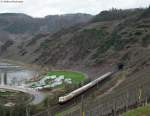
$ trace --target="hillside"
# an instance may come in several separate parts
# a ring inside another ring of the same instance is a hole
[[[1,14],[0,15],[0,46],[4,47],[6,43],[6,46],[8,42],[15,43],[18,45],[20,45],[20,41],[21,42],[28,40],[29,40],[34,36],[39,33],[47,33],[51,34],[56,32],[62,29],[68,28],[77,24],[84,23],[88,22],[92,17],[91,15],[87,14],[75,14],[57,15],[51,15],[41,18],[36,18],[29,16],[25,14],[17,13],[3,13]]]
[[[85,70],[89,68],[93,68],[94,70],[101,69],[100,67],[107,67],[102,70],[108,70],[115,64],[119,62],[123,62],[127,67],[132,66],[138,65],[137,63],[147,62],[150,56],[149,55],[149,29],[150,21],[148,9],[138,9],[132,10],[124,10],[125,14],[128,11],[130,15],[122,18],[116,18],[122,16],[118,15],[112,15],[117,17],[112,20],[111,19],[112,16],[109,13],[113,12],[114,14],[120,12],[116,10],[108,11],[106,13],[108,12],[108,16],[110,16],[110,20],[102,21],[100,18],[98,21],[97,17],[99,16],[103,17],[103,12],[96,16],[90,23],[76,26],[66,29],[60,31],[51,35],[52,34],[38,34],[29,40],[23,42],[19,45],[14,44],[6,50],[8,51],[1,55],[6,58],[10,58],[24,61],[30,63],[34,63],[42,65],[47,65],[51,67],[60,68],[66,68],[81,69]],[[97,21],[94,21],[96,17]],[[121,14],[123,12],[121,9]],[[108,65],[110,65],[108,69]],[[87,71],[90,73],[92,72]]]
[[[61,29],[69,27],[79,23],[85,23],[90,20],[92,16],[87,14],[75,14],[57,15],[50,15],[43,18],[34,18],[25,14],[9,13],[3,13],[5,14],[0,14],[0,30],[6,32],[13,34],[23,34],[28,33],[33,34],[41,32],[47,32],[52,33],[57,31]]]
[[[129,106],[134,105],[138,103],[144,99],[148,100],[149,95],[150,69],[150,12],[150,8],[145,9],[135,9],[121,10],[113,9],[108,11],[104,11],[92,18],[88,23],[78,24],[65,29],[60,30],[54,33],[38,33],[18,43],[10,41],[6,41],[3,45],[2,43],[0,50],[1,58],[3,58],[20,61],[27,63],[36,64],[49,67],[49,69],[60,69],[78,70],[83,72],[87,74],[89,78],[93,79],[98,77],[106,72],[113,70],[118,63],[122,63],[124,65],[124,69],[116,74],[112,79],[102,86],[95,92],[93,91],[92,97],[88,94],[84,104],[85,112],[87,115],[91,109],[94,116],[99,116],[96,112],[105,113],[110,113],[114,107],[119,111],[122,112],[120,108],[125,108],[126,112],[126,104]],[[125,98],[128,97],[128,104],[127,104]],[[80,107],[80,104],[75,105]],[[46,18],[50,18],[49,16]]]

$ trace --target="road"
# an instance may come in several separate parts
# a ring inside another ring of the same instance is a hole
[[[45,99],[46,95],[45,94],[38,91],[34,90],[30,88],[27,88],[15,86],[1,85],[0,84],[0,88],[3,89],[7,89],[17,91],[23,92],[29,94],[33,96],[32,102],[29,104],[34,105],[36,105],[40,103]]]

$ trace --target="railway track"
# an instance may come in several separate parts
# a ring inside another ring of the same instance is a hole
[[[56,112],[62,112],[66,110],[66,109],[73,108],[78,105],[79,105],[80,102],[80,107],[79,107],[75,110],[69,113],[64,113],[66,114],[62,116],[80,116],[84,111],[85,115],[86,116],[108,116],[115,115],[115,116],[119,115],[124,112],[128,110],[139,106],[142,104],[144,104],[150,102],[150,79],[147,77],[141,77],[141,75],[138,76],[140,77],[134,78],[126,78],[123,83],[122,83],[118,86],[120,87],[114,88],[114,90],[110,92],[109,91],[105,97],[105,95],[103,96],[97,97],[97,99],[92,100],[92,102],[86,99],[87,98],[88,98],[90,93],[93,93],[99,91],[100,87],[97,87],[97,85],[91,88],[87,91],[80,95],[76,97],[70,101],[62,105],[57,105],[56,107],[49,109],[48,109],[44,112],[45,114],[44,116],[48,116],[47,113],[47,112],[51,112],[51,116],[54,116]],[[98,86],[105,84],[105,82],[107,82],[112,78],[108,78],[108,80],[104,80],[103,83],[99,83]],[[36,116],[43,116],[41,112],[41,114],[37,115],[33,115]],[[82,102],[81,102],[84,98],[84,102],[82,107]],[[149,74],[149,70],[147,73]],[[128,84],[127,82],[128,80]]]
[[[115,72],[109,72],[99,77],[103,77],[103,78],[105,79],[101,79],[99,78],[95,80],[94,81],[95,84],[94,84],[87,89],[76,95],[72,98],[67,101],[68,102],[64,101],[66,102],[62,104],[59,104],[59,101],[53,108],[47,109],[44,111],[34,115],[32,116],[44,116],[42,115],[47,116],[49,115],[45,115],[49,113],[47,112],[51,112],[51,114],[52,116],[55,115],[56,112],[61,112],[71,107],[73,107],[79,104],[80,102],[81,104],[82,99],[88,99],[86,98],[90,97],[91,93],[96,92],[98,91],[100,86],[101,86],[110,80],[112,76]],[[104,77],[108,77],[106,78],[104,78]],[[70,95],[69,93],[68,95]]]

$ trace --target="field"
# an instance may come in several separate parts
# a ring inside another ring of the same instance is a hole
[[[48,71],[48,76],[56,75],[57,76],[64,75],[65,78],[68,79],[66,78],[73,80],[71,81],[75,84],[78,84],[83,81],[85,80],[85,75],[80,72],[68,71],[50,71],[49,73]]]
[[[147,106],[136,108],[138,109],[135,109],[123,114],[123,116],[150,116],[150,105],[147,105]]]
[[[51,71],[46,74],[48,75],[45,75],[45,76],[41,78],[42,79],[38,81],[33,83],[31,87],[34,88],[41,89],[45,89],[60,88],[64,88],[66,84],[73,85],[71,84],[76,85],[77,85],[85,81],[86,77],[85,79],[85,75],[80,72],[70,71]]]

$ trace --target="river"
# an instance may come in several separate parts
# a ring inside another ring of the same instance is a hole
[[[0,68],[1,77],[3,73],[5,71],[7,71],[7,84],[10,85],[17,85],[19,86],[25,84],[25,82],[30,80],[32,78],[38,75],[38,73],[34,70],[29,69],[25,68],[22,68],[20,65],[20,68],[16,68],[12,69],[14,68],[9,68],[9,65],[12,65],[17,66],[14,64],[12,64],[0,62],[0,66],[5,67],[5,69]],[[7,68],[8,65],[8,70]]]

